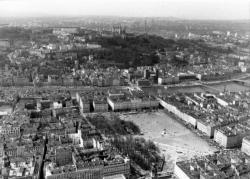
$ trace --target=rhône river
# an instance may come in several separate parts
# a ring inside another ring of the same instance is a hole
[[[158,94],[175,93],[184,93],[203,92],[222,92],[226,90],[226,91],[235,92],[244,91],[248,91],[250,90],[250,86],[244,85],[238,82],[231,81],[227,81],[227,82],[214,83],[210,83],[205,85],[199,84],[182,86],[178,85],[174,86],[175,85],[167,86],[158,86],[146,87],[142,87],[142,90],[147,93],[150,94],[154,95]]]

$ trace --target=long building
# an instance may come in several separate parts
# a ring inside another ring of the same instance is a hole
[[[169,103],[164,100],[159,98],[160,104],[166,109],[170,112],[171,112],[187,123],[191,124],[192,126],[196,128],[197,126],[197,119],[192,116],[185,113],[180,110],[175,106]]]
[[[107,112],[108,110],[108,104],[106,99],[102,100],[93,100],[93,105],[92,103],[94,111],[95,112]]]
[[[59,169],[50,170],[49,166],[48,167],[45,171],[46,172],[45,179],[70,179],[68,178],[75,179],[101,179],[103,176],[102,171],[99,169],[86,169],[78,170],[73,166],[66,166],[58,168]]]
[[[214,140],[222,146],[226,148],[229,148],[238,147],[242,145],[242,141],[244,137],[250,135],[250,125],[249,121],[246,121],[238,123],[235,124],[231,124],[227,126],[225,126],[215,130]]]
[[[158,99],[163,107],[174,114],[186,123],[192,125],[192,126],[211,138],[213,138],[215,134],[215,130],[231,124],[236,124],[243,121],[249,119],[247,114],[239,111],[239,110],[222,105],[219,103],[214,94],[200,93],[188,94],[182,93],[177,94],[167,94],[158,98]]]
[[[89,112],[90,112],[90,103],[88,99],[83,96],[80,96],[79,93],[76,93],[76,99],[80,107],[80,112],[84,113]]]
[[[5,48],[6,49],[11,47],[11,44],[9,40],[7,39],[0,39],[0,49],[3,48]]]
[[[250,156],[250,136],[247,136],[243,138],[242,143],[241,151],[243,152],[249,156]]]
[[[147,109],[156,109],[159,107],[159,103],[158,99],[153,96],[148,95],[150,96],[144,94],[142,91],[134,89],[130,89],[127,91],[113,93],[109,93],[109,95],[107,98],[108,103],[112,110],[113,111],[136,110]]]

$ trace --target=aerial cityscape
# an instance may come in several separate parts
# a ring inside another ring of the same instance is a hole
[[[176,2],[172,0],[102,0],[61,0],[1,0],[0,5],[0,179],[167,179],[250,179],[250,2],[246,0],[239,2],[219,0],[215,1],[180,0]]]

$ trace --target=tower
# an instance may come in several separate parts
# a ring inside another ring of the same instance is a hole
[[[147,26],[147,20],[145,18],[144,25],[144,31],[146,38],[148,34],[148,33],[147,29],[148,31]]]

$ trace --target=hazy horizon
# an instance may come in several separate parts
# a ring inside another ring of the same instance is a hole
[[[64,17],[97,16],[134,17],[172,17],[189,20],[193,19],[196,20],[243,20],[250,19],[250,0],[238,0],[238,2],[234,0],[0,0],[0,17],[55,17],[66,16]]]

